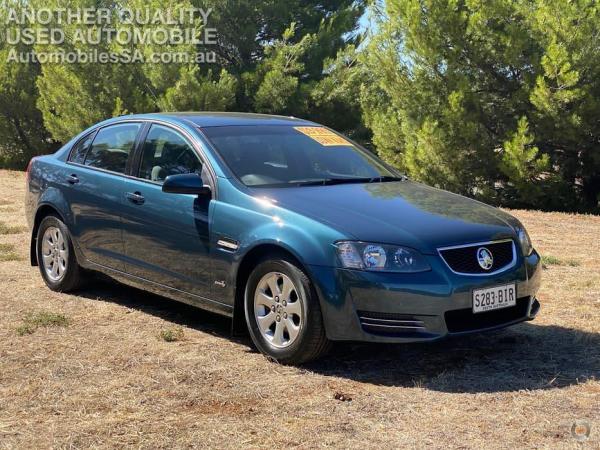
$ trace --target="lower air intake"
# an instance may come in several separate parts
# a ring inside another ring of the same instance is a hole
[[[527,315],[530,297],[523,297],[517,299],[516,305],[511,307],[498,310],[474,314],[471,308],[467,309],[452,310],[445,313],[445,319],[447,328],[450,333],[457,333],[489,328],[503,325],[519,319],[523,319]]]

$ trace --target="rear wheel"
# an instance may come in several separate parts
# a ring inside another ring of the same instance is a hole
[[[42,277],[49,288],[55,291],[64,292],[70,291],[79,287],[82,282],[82,269],[77,262],[69,231],[66,226],[58,217],[50,215],[43,218],[38,229],[36,247],[38,263]]]
[[[320,357],[329,349],[330,343],[326,336],[318,298],[308,276],[289,258],[266,259],[258,264],[248,279],[245,295],[245,310],[247,324],[254,344],[265,355],[281,363],[288,364],[299,364]]]

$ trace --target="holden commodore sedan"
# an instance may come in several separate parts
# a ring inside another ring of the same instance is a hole
[[[133,286],[232,317],[233,331],[247,328],[256,347],[267,356],[282,363],[299,364],[323,355],[333,341],[405,342],[430,341],[448,336],[500,328],[534,318],[540,307],[535,297],[540,283],[540,260],[523,225],[509,214],[468,198],[413,182],[346,137],[316,123],[289,117],[226,113],[181,113],[125,116],[98,123],[74,138],[55,154],[32,159],[27,170],[27,215],[31,230],[31,260],[50,289],[65,292],[79,288],[89,273],[96,270]]]

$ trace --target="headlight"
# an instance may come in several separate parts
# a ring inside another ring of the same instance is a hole
[[[342,267],[347,268],[371,271],[390,272],[418,272],[427,271],[431,269],[424,256],[415,250],[406,247],[402,247],[371,243],[344,241],[335,244],[340,262]]]
[[[372,269],[377,270],[384,269],[386,265],[387,257],[386,251],[381,246],[377,245],[369,244],[364,248],[363,252],[363,263],[367,269]]]
[[[526,229],[522,226],[516,228],[517,235],[519,240],[522,252],[524,256],[530,256],[533,251],[533,247],[529,236]]]

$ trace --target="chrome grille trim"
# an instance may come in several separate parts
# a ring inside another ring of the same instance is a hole
[[[391,330],[422,330],[426,327],[422,326],[418,326],[396,325],[390,325],[378,324],[361,322],[363,326],[381,328]]]
[[[359,317],[362,324],[367,325],[387,327],[396,327],[419,328],[424,328],[424,322],[416,320],[404,320],[382,319],[378,319],[363,317]]]
[[[381,333],[386,334],[424,332],[426,331],[425,323],[421,320],[409,315],[399,314],[393,314],[359,311],[358,315],[361,326],[365,331],[377,334]]]
[[[452,246],[441,247],[437,248],[438,254],[450,271],[456,274],[466,276],[484,277],[501,273],[510,269],[516,265],[517,259],[516,246],[513,239],[502,239],[500,240],[488,241]],[[506,242],[511,242],[512,246],[512,259],[510,263],[492,272],[482,273],[472,273],[455,271],[448,263],[441,252],[446,250],[450,250],[462,248],[466,248],[483,246],[493,244],[505,243]]]

